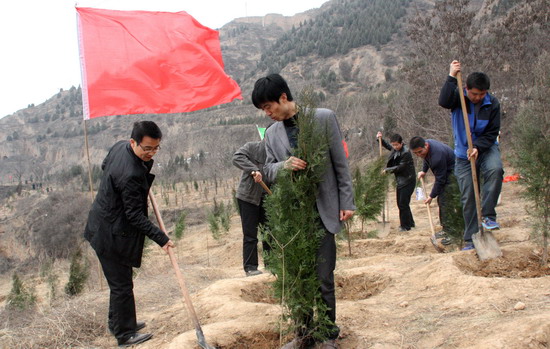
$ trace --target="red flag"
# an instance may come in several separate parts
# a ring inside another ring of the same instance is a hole
[[[344,140],[342,140],[342,142],[345,153],[346,158],[349,158],[349,154],[347,142]]]
[[[195,111],[242,98],[240,89],[237,83],[225,74],[221,52],[218,32],[202,25],[186,12],[176,12],[121,11],[87,8],[76,8],[77,12],[79,32],[80,56],[82,66],[84,118],[88,119],[102,116],[153,113],[171,113]]]

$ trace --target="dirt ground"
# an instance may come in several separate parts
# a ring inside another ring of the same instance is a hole
[[[344,349],[367,348],[548,348],[550,344],[550,267],[540,268],[540,249],[530,239],[529,219],[525,212],[525,203],[519,196],[521,188],[516,182],[504,183],[501,202],[497,209],[502,229],[494,234],[503,250],[503,258],[480,262],[474,251],[451,250],[439,254],[429,242],[430,230],[426,207],[413,199],[412,206],[416,228],[408,232],[398,232],[397,210],[393,191],[388,195],[390,228],[388,235],[383,238],[362,238],[356,224],[350,255],[347,241],[340,238],[336,272],[337,322],[341,329],[340,347]],[[271,296],[269,283],[274,279],[269,273],[245,278],[241,264],[242,236],[239,217],[234,215],[230,232],[219,241],[214,241],[206,225],[192,226],[178,245],[179,266],[184,276],[208,343],[219,348],[279,348],[288,338],[279,339],[281,308]],[[198,348],[196,335],[168,258],[158,247],[153,246],[136,276],[135,285],[138,319],[147,322],[146,331],[154,334],[153,338],[138,347],[145,349],[165,349]],[[101,291],[97,275],[93,276],[86,293],[78,298],[64,301],[64,312],[57,306],[57,313],[45,305],[41,307],[43,316],[55,328],[44,331],[43,321],[29,321],[22,325],[37,334],[34,342],[16,342],[13,337],[19,332],[10,326],[0,331],[0,348],[31,347],[112,348],[116,342],[106,329],[108,294],[105,285]],[[77,320],[84,321],[91,332],[81,331],[81,339],[68,339]],[[66,338],[48,347],[48,334]],[[376,221],[367,225],[367,232],[376,233],[380,226]],[[8,276],[2,276],[2,285],[9,281]],[[9,287],[2,286],[0,290],[3,296]],[[432,215],[437,218],[437,209],[432,206]],[[62,330],[55,322],[67,324]],[[83,314],[85,319],[78,320],[77,313]]]

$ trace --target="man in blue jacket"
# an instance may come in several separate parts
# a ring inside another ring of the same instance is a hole
[[[174,245],[167,235],[150,221],[147,214],[147,201],[149,190],[155,176],[150,174],[153,164],[152,158],[159,151],[162,133],[153,121],[141,121],[134,123],[130,141],[119,141],[111,148],[102,165],[103,174],[97,195],[90,211],[84,235],[95,251],[101,264],[110,289],[108,324],[109,330],[117,339],[119,346],[129,346],[141,343],[151,338],[153,334],[143,334],[138,332],[146,323],[136,321],[136,314],[132,276],[132,267],[140,267],[145,236],[149,237],[166,251]]]
[[[472,156],[476,161],[477,172],[480,173],[481,187],[481,209],[483,226],[487,229],[500,229],[496,220],[495,208],[501,191],[504,172],[497,139],[500,128],[500,104],[497,98],[488,93],[490,86],[490,79],[485,73],[477,72],[471,73],[466,80],[465,98],[473,144],[473,150],[469,153],[466,133],[458,88],[456,76],[461,70],[460,62],[454,60],[450,65],[449,75],[440,91],[439,100],[439,105],[451,110],[456,160],[454,172],[459,184],[465,224],[464,238],[466,242],[465,249],[473,249],[472,235],[478,232],[478,222],[470,162]]]

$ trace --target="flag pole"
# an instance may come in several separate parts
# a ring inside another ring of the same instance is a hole
[[[94,199],[93,186],[91,166],[91,164],[89,152],[89,148],[87,128],[87,121],[85,118],[83,121],[84,134],[86,154],[87,156],[88,174],[90,193],[90,197],[93,204]],[[97,273],[100,285],[100,290],[103,290],[103,280],[101,272],[101,268],[100,263],[98,258],[96,258]]]

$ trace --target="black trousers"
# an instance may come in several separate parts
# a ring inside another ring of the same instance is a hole
[[[335,322],[336,320],[336,305],[335,290],[334,273],[336,262],[336,249],[335,235],[326,230],[324,237],[321,240],[316,256],[317,265],[316,270],[317,277],[320,282],[319,292],[321,293],[321,298],[327,307],[326,315],[332,321],[332,328],[329,330],[328,339],[337,339],[339,335],[339,329]],[[310,331],[315,330],[310,326],[314,315],[312,310],[304,320],[305,328],[297,330],[297,336],[305,338],[309,345],[313,345],[314,340],[310,335]],[[325,226],[320,223],[323,227]]]
[[[410,207],[410,203],[411,197],[415,189],[415,183],[414,181],[396,190],[397,201],[397,205],[399,210],[400,226],[405,229],[409,229],[415,226],[415,224],[412,213]]]
[[[258,228],[259,224],[265,224],[266,220],[266,215],[262,203],[258,206],[239,199],[237,199],[241,218],[243,234],[243,267],[246,272],[252,270],[257,270],[258,266],[258,251],[257,247],[258,241]],[[262,244],[264,252],[269,252],[271,246],[263,239]]]
[[[329,336],[329,339],[336,339],[339,334],[339,328],[335,325],[336,317],[336,304],[335,291],[334,272],[336,264],[336,248],[335,235],[326,230],[325,235],[321,241],[321,243],[317,252],[317,275],[320,282],[320,290],[322,299],[328,308],[327,314],[333,325],[333,329]]]
[[[132,267],[115,262],[103,256],[97,255],[102,266],[103,271],[108,283],[110,291],[108,322],[109,329],[113,332],[119,344],[126,342],[136,331],[136,311],[133,290]]]

